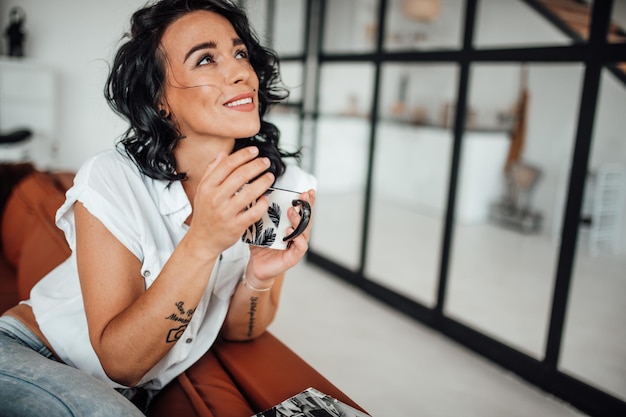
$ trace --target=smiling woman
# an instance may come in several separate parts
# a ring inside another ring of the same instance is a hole
[[[193,140],[205,141],[217,138],[224,138],[227,150],[232,149],[234,137],[252,137],[258,132],[260,125],[257,107],[258,99],[258,78],[248,59],[247,48],[227,19],[214,13],[202,11],[188,14],[178,19],[164,32],[161,42],[161,47],[166,59],[166,82],[163,95],[158,106],[172,116],[174,123],[186,140],[180,143],[175,152],[183,152]],[[180,30],[191,26],[198,29],[191,31]],[[221,119],[221,123],[214,122]]]
[[[300,262],[308,249],[309,227],[284,250],[250,247],[240,240],[245,230],[259,220],[269,205],[264,194],[271,185],[299,191],[298,198],[314,206],[316,179],[282,158],[289,156],[278,148],[279,134],[277,127],[263,120],[268,107],[287,96],[279,86],[278,62],[275,54],[258,43],[243,12],[226,0],[158,0],[133,14],[130,34],[116,55],[104,93],[112,108],[130,123],[118,147],[93,156],[80,169],[56,217],[73,254],[38,283],[26,300],[0,317],[0,374],[15,376],[0,380],[0,415],[32,416],[31,403],[59,405],[59,397],[65,410],[80,410],[80,415],[132,416],[141,414],[118,393],[132,400],[141,391],[150,398],[204,355],[219,336],[228,340],[248,340],[263,334],[275,316],[285,272]],[[291,207],[287,214],[293,230],[299,222],[299,215]],[[79,381],[71,396],[66,393],[67,380]],[[34,365],[38,376],[19,383]],[[24,385],[42,388],[25,394]],[[41,390],[53,395],[42,399]]]
[[[196,9],[192,2],[175,2],[166,10],[162,10],[157,6],[137,11],[133,17],[133,26],[142,36],[134,36],[119,49],[104,93],[114,110],[132,123],[123,141],[127,150],[145,173],[160,179],[177,180],[185,178],[185,173],[173,164],[173,150],[184,136],[170,115],[166,100],[167,90],[199,90],[216,89],[216,66],[221,70],[225,66],[216,61],[217,48],[233,49],[227,53],[250,66],[258,80],[256,95],[256,106],[260,121],[260,130],[249,135],[236,137],[245,139],[236,141],[235,150],[251,145],[259,147],[261,156],[268,157],[271,163],[270,171],[279,177],[285,168],[281,157],[299,156],[282,152],[277,148],[279,133],[274,125],[264,120],[264,116],[272,105],[287,99],[288,93],[280,83],[278,58],[274,53],[261,45],[250,27],[246,15],[239,9],[232,7],[223,7],[221,2],[207,2],[201,1],[204,5],[199,15],[211,14],[212,9],[219,10],[212,18],[225,21],[231,26],[220,46],[213,34],[207,37],[206,29],[212,28],[210,19],[206,27],[202,25],[202,20],[211,18],[188,15],[191,10]],[[155,153],[147,156],[146,141]],[[171,29],[175,26],[187,29],[184,33]],[[193,21],[200,26],[185,26]],[[182,42],[180,47],[174,40]]]

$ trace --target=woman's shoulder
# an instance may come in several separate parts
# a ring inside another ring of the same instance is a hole
[[[96,154],[87,159],[81,168],[81,170],[87,169],[90,170],[99,169],[116,171],[118,170],[138,172],[138,169],[129,156],[125,154],[124,150],[118,147],[116,147],[107,149]]]
[[[118,182],[123,179],[140,178],[140,174],[138,169],[131,159],[120,149],[116,147],[102,151],[92,156],[84,162],[78,171],[77,176],[79,180],[91,181],[103,180],[107,182]]]

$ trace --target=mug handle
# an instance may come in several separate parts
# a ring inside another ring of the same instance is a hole
[[[300,213],[301,219],[298,225],[293,232],[289,235],[283,238],[283,241],[287,241],[292,239],[298,236],[304,232],[310,221],[311,213],[311,209],[310,204],[306,201],[299,199],[293,199],[292,202],[292,206],[296,207],[296,206],[300,205],[301,209]]]

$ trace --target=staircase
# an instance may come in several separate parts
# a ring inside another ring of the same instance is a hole
[[[589,35],[591,16],[591,3],[580,0],[526,0],[527,5],[528,4],[557,26],[560,30],[573,39],[577,41],[584,42],[588,39]],[[607,41],[610,43],[626,43],[626,30],[612,22],[607,33]],[[626,62],[620,62],[612,66],[612,70],[618,74],[619,78],[626,81]]]

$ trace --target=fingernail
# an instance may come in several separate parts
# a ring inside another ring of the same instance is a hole
[[[263,159],[262,157],[263,163],[267,166],[271,165],[270,164],[270,162],[269,158],[265,157]]]
[[[249,150],[251,154],[255,155],[259,153],[259,149],[255,146],[249,146],[248,149]]]

